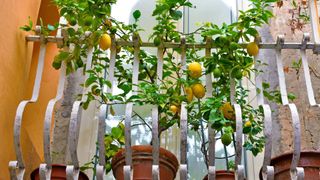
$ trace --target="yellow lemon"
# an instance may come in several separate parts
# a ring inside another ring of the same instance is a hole
[[[103,34],[100,39],[99,45],[102,50],[106,50],[110,48],[111,46],[111,37],[107,34]]]
[[[185,91],[187,97],[187,101],[190,102],[193,100],[193,93],[192,88],[188,87],[187,88],[186,86]]]
[[[235,116],[233,107],[231,106],[230,102],[227,102],[223,104],[220,108],[220,110],[225,118],[231,120],[235,120]]]
[[[196,62],[193,62],[188,65],[189,75],[193,78],[199,78],[201,76],[202,72],[202,68],[200,63]]]
[[[244,125],[246,127],[251,127],[252,125],[253,124],[249,121],[246,121]]]
[[[174,114],[176,114],[178,112],[179,108],[177,106],[173,105],[170,106],[170,111]]]
[[[205,89],[203,85],[199,83],[195,84],[192,86],[192,91],[195,97],[197,97],[199,99],[203,98],[205,95]]]
[[[259,51],[259,49],[258,45],[254,42],[250,42],[247,46],[247,51],[250,56],[254,56],[258,55]]]

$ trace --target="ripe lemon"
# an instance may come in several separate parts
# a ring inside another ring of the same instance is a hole
[[[221,141],[223,145],[224,144],[226,146],[230,145],[232,141],[232,139],[230,135],[231,134],[225,133],[227,134],[223,134],[221,137]]]
[[[186,86],[185,91],[187,97],[187,101],[190,102],[193,100],[193,93],[192,88],[188,87],[187,88]]]
[[[193,78],[199,78],[201,76],[202,72],[202,68],[200,63],[196,62],[193,62],[188,65],[189,75]]]
[[[227,102],[223,104],[220,108],[220,110],[225,118],[231,120],[235,120],[235,116],[233,107],[231,106],[230,102]]]
[[[111,46],[111,37],[107,34],[103,34],[100,39],[99,45],[102,50],[106,50],[110,48]]]
[[[199,99],[203,98],[205,95],[205,89],[203,85],[199,83],[195,84],[192,86],[192,91],[195,97],[197,97]]]
[[[258,55],[259,51],[259,49],[258,45],[254,42],[250,42],[247,46],[247,51],[250,56],[254,56]]]
[[[179,108],[177,106],[173,105],[170,106],[170,111],[174,114],[176,114],[178,112]]]
[[[250,122],[249,120],[245,122],[244,126],[247,127],[251,127],[252,125],[251,120]]]

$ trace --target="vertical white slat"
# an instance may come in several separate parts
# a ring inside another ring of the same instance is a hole
[[[309,7],[311,23],[312,28],[313,38],[315,44],[314,49],[314,53],[318,54],[320,51],[320,33],[319,29],[320,29],[319,21],[319,17],[318,15],[319,11],[317,5],[317,0],[309,0]]]
[[[108,105],[104,104],[100,106],[99,111],[99,119],[98,134],[99,154],[99,163],[97,167],[97,171],[96,176],[97,176],[97,180],[103,180],[105,173],[105,146],[104,139],[106,131],[106,123],[105,123],[107,111],[108,109]],[[107,93],[111,93],[112,95],[113,89],[114,75],[117,50],[116,49],[116,40],[115,35],[111,35],[111,41],[110,58],[108,71],[106,72],[108,75],[108,80],[111,84],[111,88],[107,87],[106,88]],[[104,86],[102,90],[104,90]]]
[[[282,62],[281,51],[281,47],[283,46],[284,42],[284,37],[283,35],[279,35],[277,38],[277,47],[275,51],[276,51],[276,59],[278,75],[279,79],[279,83],[281,96],[282,104],[286,105],[287,104],[289,103],[287,95],[286,84],[285,80],[285,76]]]
[[[311,41],[310,40],[310,37],[308,33],[305,33],[303,36],[302,44],[300,52],[304,75],[307,91],[308,101],[309,99],[309,104],[312,106],[319,106],[316,102],[313,89],[311,80],[309,67],[308,60],[306,54],[306,48],[307,42]]]
[[[181,109],[180,126],[180,134],[181,139],[180,146],[180,179],[184,180],[187,179],[187,168],[188,170],[187,163],[187,113],[186,104],[184,101],[181,105]],[[182,36],[181,39],[181,63],[182,67],[181,72],[185,72],[186,68],[186,41],[184,36]]]
[[[277,67],[279,82],[281,97],[282,101],[282,105],[287,106],[288,106],[290,110],[292,123],[293,131],[293,156],[292,158],[290,170],[291,178],[296,179],[302,179],[304,175],[304,171],[303,168],[299,167],[298,166],[299,161],[300,157],[301,147],[301,129],[299,117],[297,109],[295,104],[289,102],[287,95],[287,92],[285,80],[285,76],[283,68],[283,64],[281,56],[281,49],[284,43],[284,37],[283,35],[279,35],[277,39],[276,55]]]
[[[39,169],[40,179],[47,180],[51,178],[51,171],[52,167],[51,162],[52,164],[51,157],[51,147],[50,149],[51,141],[51,137],[52,117],[55,105],[62,98],[66,76],[66,67],[65,63],[62,63],[60,70],[60,72],[57,90],[55,98],[51,99],[48,104],[46,109],[44,123],[43,137],[43,141],[44,155],[45,163],[40,164]],[[65,24],[66,20],[62,17],[60,17],[59,24],[60,24],[56,37],[57,39],[63,38],[62,33],[61,24]],[[57,42],[58,47],[62,48],[63,46],[63,40]],[[64,50],[68,50],[67,48]]]
[[[159,147],[160,149],[159,140],[158,124],[159,116],[158,108],[157,106],[152,108],[152,150],[153,158],[152,175],[154,180],[160,179],[159,166]],[[163,54],[164,48],[163,50],[162,44],[159,48],[158,46],[157,55],[157,78],[156,82],[158,86],[160,86],[162,82],[163,76]]]
[[[15,117],[14,130],[14,146],[17,160],[15,161],[10,161],[9,163],[9,167],[10,175],[11,179],[15,179],[19,180],[24,178],[25,166],[23,157],[22,153],[21,144],[20,137],[21,139],[21,129],[23,114],[25,110],[25,108],[29,103],[33,103],[37,102],[39,95],[39,93],[42,77],[44,66],[44,62],[46,51],[46,43],[45,38],[44,36],[40,36],[41,41],[36,74],[35,80],[33,88],[32,97],[28,100],[24,100],[20,102],[17,108]],[[38,35],[40,31],[41,30],[39,25],[36,28],[37,30]]]
[[[208,138],[209,142],[208,151],[209,160],[208,165],[208,180],[215,180],[215,131],[212,127],[211,129],[212,123],[209,123],[208,126]],[[212,84],[213,82],[212,77],[212,73],[208,73],[207,75],[206,73],[206,97],[211,99],[213,91]],[[212,57],[211,56],[211,49],[212,39],[207,37],[206,42],[205,57],[208,58]]]
[[[68,143],[69,151],[72,163],[72,164],[67,166],[66,170],[67,178],[69,180],[77,179],[77,176],[78,178],[80,172],[79,168],[80,168],[78,157],[77,148],[78,144],[79,134],[81,122],[81,111],[82,111],[81,107],[81,103],[87,99],[83,95],[81,101],[75,101],[73,104],[70,120],[69,126],[68,137]],[[91,68],[93,53],[94,50],[93,47],[89,47],[88,49],[86,65],[86,71],[90,70]],[[84,87],[82,91],[82,94],[86,94],[88,92],[89,86],[88,88]],[[87,79],[88,78],[88,74],[86,72],[85,79]]]
[[[128,170],[132,168],[132,159],[131,140],[131,124],[132,116],[133,104],[134,103],[130,102],[126,105],[125,126],[125,158],[126,166],[124,166],[124,174],[125,180],[129,180],[132,176],[129,174],[133,172],[127,172]],[[136,95],[137,94],[138,86],[139,64],[139,55],[140,51],[139,42],[139,36],[133,36],[134,48],[134,60],[133,64],[132,89],[132,95]]]
[[[256,88],[260,90],[260,93],[257,93],[257,104],[263,108],[264,122],[264,131],[265,141],[264,156],[262,168],[262,176],[263,180],[273,180],[274,176],[274,167],[270,166],[272,151],[272,118],[271,109],[269,105],[264,103],[263,89],[264,91],[262,84],[262,77],[259,73],[260,68],[261,68],[257,62],[257,56],[255,56],[254,59],[255,64],[255,68],[259,70],[258,71],[255,75],[255,80]],[[258,42],[256,43],[260,43],[260,38]]]

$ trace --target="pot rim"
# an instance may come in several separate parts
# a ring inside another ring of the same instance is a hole
[[[160,146],[159,153],[159,159],[160,165],[165,164],[172,169],[172,171],[176,173],[177,172],[179,167],[179,163],[177,157],[171,152],[161,147]],[[131,147],[132,149],[132,157],[138,157],[138,159],[144,159],[149,160],[152,155],[152,146],[150,145],[135,145]],[[124,163],[125,163],[125,149],[123,148],[118,151],[113,157],[111,162],[111,166],[113,171],[119,166]]]
[[[288,152],[281,154],[272,158],[271,157],[271,161],[278,161],[280,159],[286,158],[288,156],[292,156],[293,154],[293,152]],[[306,150],[308,151],[301,151],[300,153],[300,157],[301,159],[301,154],[312,154],[319,155],[320,157],[320,151]]]
[[[35,169],[34,169],[30,175],[30,178],[33,179],[34,179],[37,173],[39,174],[39,167]],[[64,164],[51,164],[52,168],[56,167],[65,168],[68,166]],[[89,180],[88,176],[83,172],[81,170],[79,173],[79,176],[81,176],[85,177]]]

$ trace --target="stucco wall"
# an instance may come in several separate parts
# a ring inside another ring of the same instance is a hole
[[[49,5],[50,0],[26,0],[22,1],[16,0],[4,0],[0,2],[0,28],[1,32],[0,37],[0,58],[1,62],[0,71],[0,100],[0,130],[1,136],[0,140],[1,144],[0,155],[0,179],[6,180],[9,179],[8,168],[8,161],[16,159],[13,144],[13,128],[16,109],[21,100],[30,98],[33,88],[33,83],[36,69],[39,46],[31,42],[25,42],[25,33],[18,28],[27,23],[29,15],[35,25],[40,15],[46,22],[58,22],[58,13],[54,6]],[[55,96],[55,91],[57,86],[58,72],[51,67],[52,60],[57,51],[55,44],[48,44],[43,75],[39,98],[38,102],[27,107],[23,117],[22,134],[22,146],[23,152],[27,166],[27,176],[31,169],[38,166],[43,156],[42,137],[43,121],[46,105],[51,98]]]

